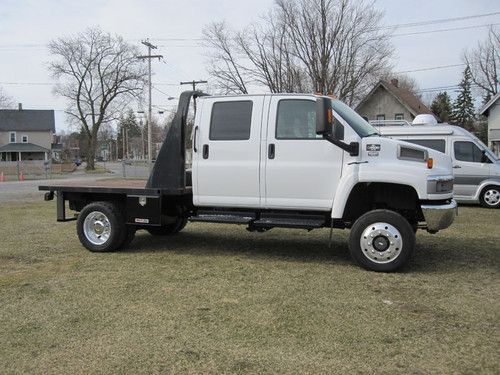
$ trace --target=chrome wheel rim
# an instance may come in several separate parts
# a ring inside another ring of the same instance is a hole
[[[401,234],[397,228],[390,224],[382,222],[378,222],[370,225],[363,230],[360,241],[361,250],[364,256],[374,263],[383,264],[393,262],[400,254],[403,247],[403,240]]]
[[[485,192],[483,197],[486,204],[490,206],[495,206],[499,204],[500,200],[500,191],[496,189],[490,189]]]
[[[102,245],[106,243],[109,239],[111,234],[111,225],[109,220],[106,215],[99,211],[94,211],[89,213],[85,219],[83,227],[84,233],[86,237],[92,244],[97,245]]]

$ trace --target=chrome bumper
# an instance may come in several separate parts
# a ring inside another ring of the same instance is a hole
[[[427,224],[427,230],[430,232],[436,232],[440,230],[448,228],[452,223],[457,213],[457,203],[453,198],[449,204],[439,205],[423,205],[421,206],[424,218]]]

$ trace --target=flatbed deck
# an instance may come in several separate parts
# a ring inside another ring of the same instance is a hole
[[[39,186],[39,191],[50,191],[55,192],[59,191],[66,192],[92,193],[125,194],[129,195],[133,194],[138,195],[151,195],[174,194],[181,194],[191,190],[187,188],[182,191],[181,190],[177,190],[150,188],[146,188],[146,180],[114,179],[104,179],[106,180],[88,181],[76,181],[64,183],[56,185],[45,185]]]

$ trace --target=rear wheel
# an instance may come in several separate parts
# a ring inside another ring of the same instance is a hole
[[[186,226],[187,222],[187,218],[179,217],[176,222],[169,224],[165,226],[155,227],[151,227],[147,228],[147,230],[151,235],[160,236],[164,236],[173,235],[178,233]]]
[[[93,252],[105,252],[114,251],[123,244],[126,236],[126,228],[124,219],[121,210],[115,204],[108,202],[94,202],[84,207],[78,216],[77,225],[77,233],[80,241],[84,247]]]
[[[413,253],[415,244],[415,234],[413,228],[405,218],[399,214],[395,212],[387,210],[375,210],[367,213],[358,218],[352,227],[349,240],[349,246],[352,257],[364,268],[375,271],[387,272],[394,271],[405,265],[410,259]]]
[[[500,187],[498,186],[488,186],[482,190],[480,197],[480,202],[483,207],[490,208],[499,208],[500,206]]]

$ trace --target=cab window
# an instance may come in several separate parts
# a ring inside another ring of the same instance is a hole
[[[289,99],[285,99],[278,102],[276,133],[276,139],[313,139],[322,138],[321,135],[316,135],[316,102],[311,100]]]
[[[250,139],[252,113],[253,101],[231,101],[229,102],[218,102],[213,105],[211,117],[209,137],[210,140],[246,140]]]
[[[455,159],[459,161],[472,162],[478,163],[485,162],[483,159],[483,154],[481,150],[474,143],[467,141],[456,141],[454,144],[454,151]]]

